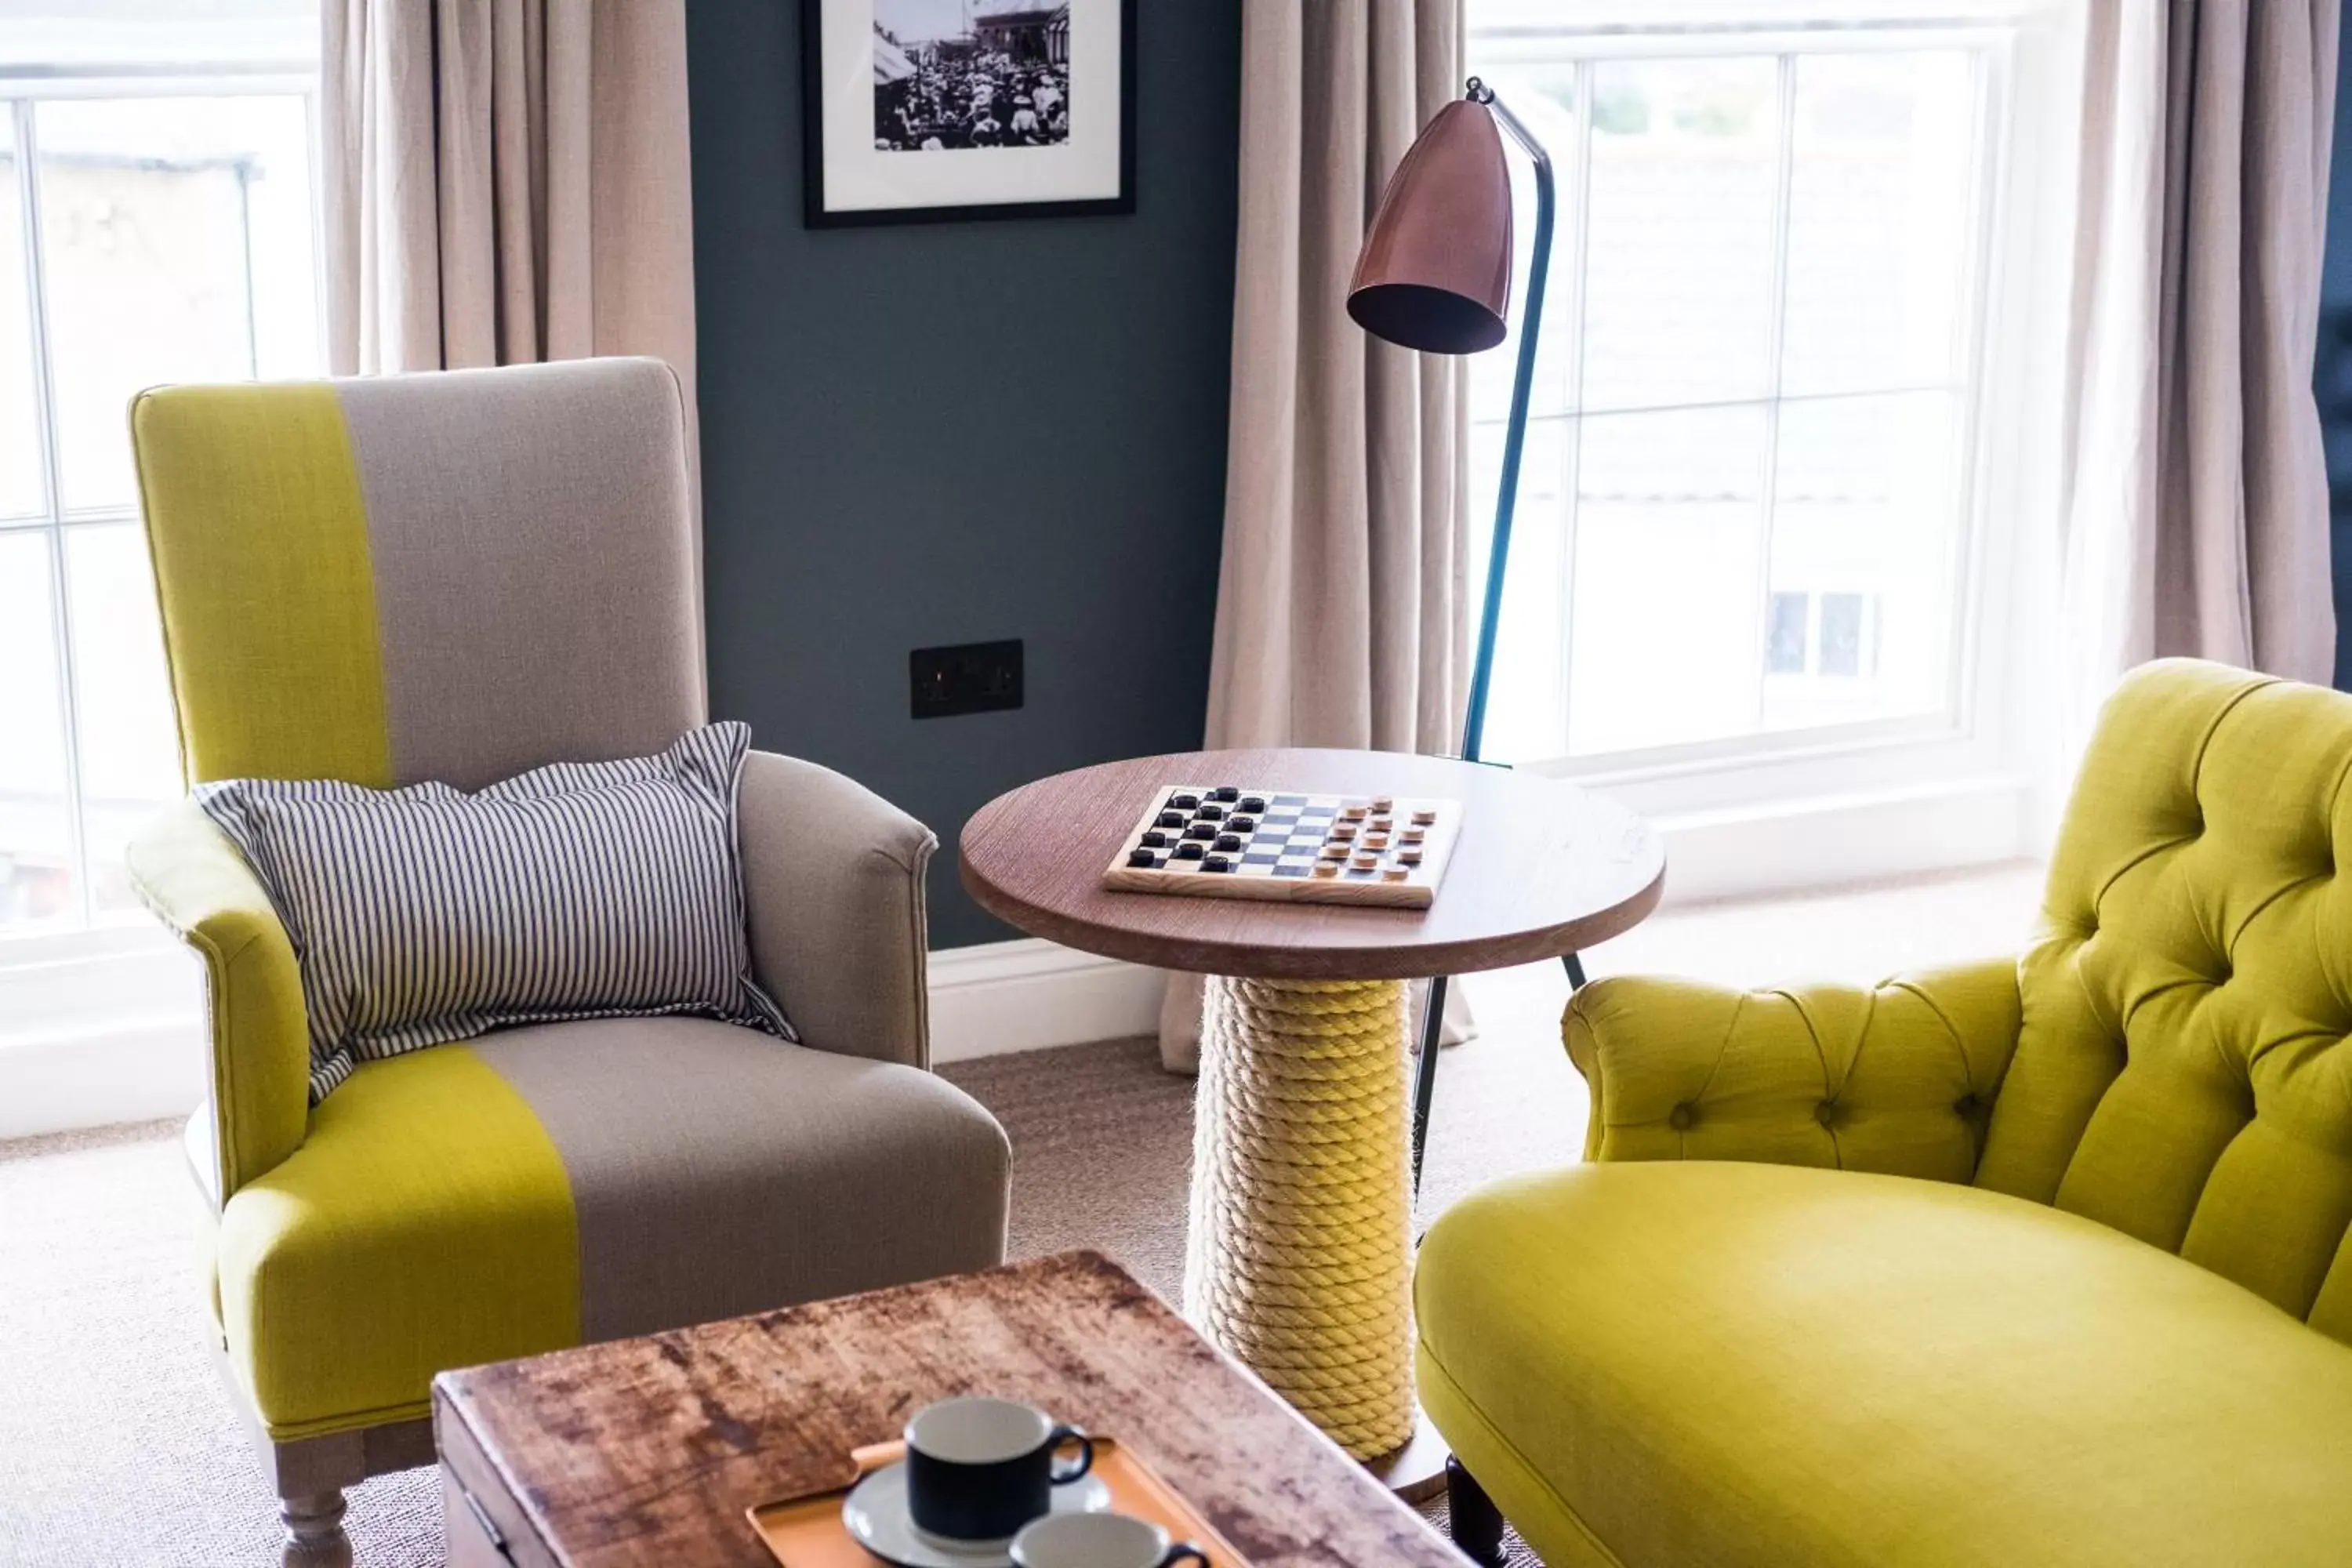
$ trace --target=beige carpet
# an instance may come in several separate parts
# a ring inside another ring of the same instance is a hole
[[[0,1144],[0,1564],[16,1565],[185,1564],[212,1568],[276,1562],[274,1511],[197,1333],[198,1310],[187,1265],[189,1198],[171,1127],[160,1124]],[[1129,1041],[986,1059],[947,1069],[1003,1120],[1016,1151],[1012,1250],[1022,1256],[1085,1245],[1105,1249],[1171,1300],[1179,1293],[1192,1085],[1160,1073],[1149,1042]],[[1780,900],[1672,910],[1588,957],[1592,973],[1668,971],[1743,984],[1802,979],[1870,979],[1899,968],[2008,951],[2023,931],[2038,893],[2038,872],[2017,867]],[[1556,1018],[1567,987],[1555,965],[1485,977],[1471,989],[1483,1032],[1444,1059],[1422,1208],[1424,1219],[1481,1180],[1575,1159],[1586,1113],[1581,1087],[1557,1045]],[[423,1568],[442,1563],[439,1499],[429,1472],[410,1472],[355,1489],[349,1518],[358,1563]]]

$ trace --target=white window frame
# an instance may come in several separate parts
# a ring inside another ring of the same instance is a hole
[[[16,179],[6,197],[14,203],[24,255],[24,298],[0,306],[26,312],[37,460],[43,505],[37,516],[0,520],[0,534],[41,533],[48,538],[51,619],[65,772],[68,858],[74,869],[77,907],[68,924],[0,935],[0,969],[9,965],[17,951],[46,955],[76,934],[136,921],[136,916],[101,916],[93,909],[82,773],[80,702],[66,560],[68,537],[76,529],[139,524],[137,504],[69,510],[66,506],[58,421],[39,175],[37,103],[58,100],[271,96],[301,100],[312,157],[312,268],[323,312],[323,255],[317,213],[318,75],[309,65],[239,62],[211,66],[0,66],[0,111],[10,120]],[[248,308],[248,350],[255,322]]]
[[[312,265],[324,342],[323,232],[316,217],[323,173],[318,166],[318,72],[312,59],[281,59],[197,64],[0,65],[0,110],[12,121],[17,179],[0,197],[14,202],[26,252],[23,298],[0,302],[0,309],[28,311],[43,511],[37,517],[0,521],[0,531],[42,531],[49,537],[52,618],[63,722],[69,832],[79,907],[74,921],[0,934],[0,1139],[55,1129],[184,1114],[209,1089],[201,970],[193,957],[156,922],[135,913],[93,915],[86,845],[79,701],[65,566],[67,538],[79,528],[138,524],[137,506],[67,510],[61,479],[38,190],[38,137],[34,104],[60,100],[277,96],[301,100],[311,153]]]
[[[2017,858],[2046,847],[2061,787],[2047,686],[2032,675],[2048,647],[2056,533],[2055,440],[2074,188],[2072,162],[2037,153],[2069,146],[2081,26],[2079,0],[1956,0],[1939,7],[1873,0],[1649,0],[1638,9],[1601,0],[1468,0],[1470,69],[1509,59],[1579,64],[1573,145],[1552,149],[1562,166],[1562,225],[1576,253],[1562,258],[1560,316],[1547,330],[1581,331],[1585,227],[1576,217],[1589,187],[1593,63],[1610,59],[1772,56],[1777,61],[1783,163],[1774,209],[1773,379],[1761,395],[1722,401],[1767,408],[1767,485],[1780,393],[1778,384],[1792,59],[1811,54],[1964,48],[1979,59],[1974,250],[1960,357],[1948,381],[1965,392],[1948,693],[1937,711],[1590,755],[1518,761],[1518,769],[1606,789],[1655,821],[1667,837],[1670,897],[1750,893]],[[1563,412],[1570,421],[1620,410],[1586,407],[1578,399]],[[1575,564],[1572,536],[1562,563],[1562,605]]]

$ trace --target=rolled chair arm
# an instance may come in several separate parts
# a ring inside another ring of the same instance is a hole
[[[259,880],[233,845],[193,803],[184,803],[163,815],[130,845],[126,858],[131,881],[147,906],[203,959],[209,1016],[214,1199],[217,1204],[278,1164],[301,1144],[308,1131],[310,1047],[299,965],[289,939]]]
[[[1588,1160],[1732,1160],[1828,1167],[1967,1183],[1973,1175],[1995,1097],[2020,1033],[2020,995],[2014,961],[2003,960],[1897,977],[1868,989],[1835,986],[1746,992],[1685,981],[1637,977],[1597,981],[1576,994],[1563,1021],[1567,1048],[1592,1094],[1585,1152]]]
[[[925,826],[853,781],[813,763],[756,751],[748,755],[738,796],[750,939],[755,970],[809,1047],[836,1053],[929,1067],[925,870],[939,840]]]

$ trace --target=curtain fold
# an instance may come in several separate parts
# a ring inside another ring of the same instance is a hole
[[[1205,740],[1210,747],[1307,745],[1444,752],[1456,746],[1467,678],[1465,378],[1460,359],[1412,353],[1366,335],[1344,311],[1356,255],[1387,179],[1429,118],[1462,89],[1462,0],[1244,0],[1235,296],[1225,521]],[[1162,1060],[1175,1071],[1197,1067],[1198,978],[1176,977],[1162,1015]]]
[[[693,396],[695,337],[684,0],[323,0],[322,128],[330,363],[339,375],[466,367],[609,354],[651,354],[671,363]]]
[[[2093,0],[2087,20],[2078,231],[2072,320],[2062,607],[2072,661],[2065,727],[2078,742],[2116,677],[2131,666],[2162,655],[2196,655],[2326,685],[2336,662],[2326,471],[2312,384],[2334,107],[2340,0]]]
[[[1286,0],[1245,0],[1236,280],[1225,528],[1206,733],[1210,746],[1301,744],[1437,752],[1454,746],[1466,675],[1464,549],[1466,493],[1462,361],[1401,350],[1366,335],[1344,311],[1357,250],[1386,180],[1428,118],[1461,89],[1459,0],[1338,0],[1305,7]]]

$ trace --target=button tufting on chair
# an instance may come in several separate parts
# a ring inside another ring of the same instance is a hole
[[[1537,1555],[1553,1562],[1810,1563],[1966,1556],[1981,1562],[2352,1562],[2352,1490],[2338,1482],[2352,1447],[2352,1261],[2344,1226],[2352,1037],[2351,695],[2184,659],[2139,668],[2119,682],[2083,756],[2033,942],[2019,958],[1913,973],[1887,985],[1740,989],[1618,973],[1577,993],[1563,1034],[1592,1097],[1585,1165],[1466,1196],[1433,1222],[1417,1255],[1414,1298],[1423,1408]],[[1674,1084],[1725,1099],[1703,1140],[1670,1131],[1648,1102]],[[1947,1541],[1899,1531],[1901,1520],[1952,1519]]]
[[[1669,1126],[1677,1131],[1687,1131],[1696,1120],[1695,1107],[1688,1103],[1679,1103],[1672,1108],[1668,1119]]]

